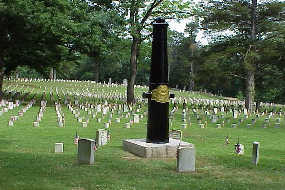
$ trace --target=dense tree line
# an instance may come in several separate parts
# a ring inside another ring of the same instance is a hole
[[[156,16],[162,16],[171,19],[191,18],[184,33],[169,31],[168,39],[169,65],[169,83],[171,87],[189,90],[206,90],[213,93],[228,96],[243,98],[250,94],[255,101],[285,102],[285,50],[284,1],[271,1],[241,0],[223,1],[209,0],[194,6],[181,0],[172,1],[168,0],[161,1],[157,0],[144,1],[140,0],[120,1],[108,1],[94,0],[90,1],[74,0],[54,0],[50,1],[42,0],[0,0],[0,89],[2,89],[2,82],[4,74],[9,76],[13,70],[21,77],[48,77],[51,68],[55,70],[58,78],[68,79],[91,80],[103,82],[111,78],[113,82],[122,83],[123,79],[128,79],[128,103],[133,103],[134,84],[147,84],[149,76],[151,51],[151,24]],[[197,32],[202,29],[211,39],[209,45],[203,46],[197,42]]]

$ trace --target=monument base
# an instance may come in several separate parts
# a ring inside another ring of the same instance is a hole
[[[123,140],[123,149],[140,157],[149,158],[176,158],[177,156],[177,150],[178,146],[183,147],[194,147],[194,145],[190,143],[170,138],[169,139],[169,143],[160,144],[152,143],[148,143],[147,144],[146,139],[131,139]]]

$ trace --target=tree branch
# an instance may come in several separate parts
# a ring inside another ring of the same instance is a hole
[[[241,76],[231,73],[225,73],[225,75],[232,76],[242,79],[246,79],[246,77]]]
[[[195,16],[195,14],[189,12],[183,11],[164,11],[166,12],[162,11],[156,11],[152,13],[159,14],[165,14],[165,15],[177,13],[184,14],[191,16]]]
[[[163,2],[163,0],[154,0],[151,5],[151,6],[147,11],[145,15],[141,21],[141,23],[140,23],[143,29],[143,27],[146,21],[150,16],[152,13],[153,9],[159,5],[159,4]]]

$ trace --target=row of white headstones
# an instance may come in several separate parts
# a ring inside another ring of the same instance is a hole
[[[112,122],[113,115],[116,108],[111,106],[106,103],[104,106],[100,104],[96,105],[89,104],[86,106],[82,104],[79,105],[75,108],[70,104],[67,105],[68,108],[72,113],[79,123],[81,123],[83,127],[87,127],[89,122],[89,118],[85,119],[80,116],[80,112],[86,112],[90,115],[92,115],[93,120],[98,114],[97,121],[99,123],[101,123],[101,120],[108,115],[108,122],[105,123],[105,128],[109,128]],[[24,113],[28,111],[34,104],[36,100],[32,100],[21,110],[18,113],[18,115],[11,116],[11,117],[8,123],[9,126],[14,126],[14,122],[24,115]],[[46,107],[47,101],[41,100],[40,107],[37,116],[33,123],[33,127],[38,127],[43,117]],[[55,110],[56,110],[58,126],[63,128],[65,122],[64,115],[61,104],[56,102],[55,105]],[[20,106],[20,101],[16,101],[16,103],[10,102],[3,100],[1,106],[3,111],[0,111],[1,114],[8,111]],[[137,109],[137,114],[133,114],[133,118],[126,124],[126,128],[128,128],[135,123],[139,123],[141,117],[142,119],[144,114],[139,114],[140,109]],[[128,109],[127,106],[123,106],[119,105],[117,112],[120,115],[114,120],[118,123],[120,123],[122,110],[122,107],[124,107],[125,118],[129,118],[131,114]],[[109,110],[112,108],[112,111]],[[101,114],[101,117],[98,115]]]
[[[2,100],[1,102],[1,106],[0,115],[1,116],[4,114],[2,113],[8,112],[20,106],[21,104],[19,100],[16,100],[14,104],[14,102],[10,102],[6,100]],[[8,122],[9,127],[10,126],[14,126],[14,122],[15,122],[27,112],[33,105],[35,101],[33,100],[32,100],[22,109],[18,112],[18,115],[15,115],[11,116]]]
[[[66,80],[61,80],[59,79],[55,80],[37,79],[18,79],[17,81],[28,83],[39,82],[51,82],[60,84],[69,83],[67,86],[59,87],[54,87],[48,91],[54,92],[58,95],[59,89],[65,96],[69,95],[74,97],[75,96],[82,99],[88,97],[103,99],[115,100],[119,98],[125,101],[126,97],[126,93],[119,92],[117,89],[113,90],[113,86],[114,87],[119,87],[122,85],[116,84],[108,84],[96,83],[93,81],[88,81]],[[204,107],[209,106],[213,107],[215,112],[216,106],[222,110],[225,106],[232,106],[236,107],[240,106],[244,107],[245,103],[244,101],[232,100],[221,100],[194,98],[185,96],[185,93],[181,94],[177,93],[175,99],[171,99],[171,103],[183,104],[185,102],[191,105],[199,105]],[[262,103],[261,101],[260,106],[273,107],[278,106],[284,108],[284,105],[280,105],[269,103]],[[145,103],[147,101],[143,99],[142,100],[141,95],[137,96],[137,101]],[[145,90],[148,88],[145,86],[136,85],[135,87]],[[11,91],[21,89],[14,85],[14,89],[10,89]],[[84,91],[80,90],[84,85]],[[24,89],[25,84],[21,87]],[[46,92],[48,89],[44,87]],[[105,93],[104,89],[108,89]],[[104,88],[106,87],[112,87],[112,88]],[[234,114],[233,117],[237,117]],[[246,113],[246,108],[245,111]]]
[[[112,122],[111,120],[113,116],[114,111],[118,108],[118,113],[125,112],[125,117],[127,118],[131,117],[129,111],[132,111],[132,107],[129,107],[125,105],[111,106],[106,102],[102,105],[100,104],[96,105],[90,104],[86,105],[80,104],[75,108],[70,104],[67,105],[68,108],[72,113],[79,123],[81,123],[83,127],[88,127],[89,119],[84,120],[84,117],[80,117],[80,110],[84,111],[88,113],[88,115],[92,115],[92,119],[96,117],[98,113],[101,113],[102,117],[108,116],[108,122],[105,123],[105,128],[109,128]],[[212,110],[207,110],[200,113],[202,116],[208,118],[209,116],[212,120],[212,123],[216,123],[218,129],[225,125],[224,121],[221,123],[217,123],[219,113],[223,116],[224,112],[223,106],[221,109],[215,108]],[[2,110],[0,116],[3,112],[6,112],[20,105],[20,101],[17,100],[15,103],[2,100],[1,104]],[[285,114],[280,112],[278,114],[271,112],[266,115],[264,127],[269,126],[269,120],[277,115],[280,116],[276,120],[275,126],[280,128],[281,117]],[[55,107],[58,119],[58,126],[63,128],[64,124],[64,114],[61,109],[61,103],[55,103]],[[20,117],[33,105],[35,101],[33,99],[28,105],[15,116],[11,116],[11,118],[9,121],[9,126],[13,126],[14,122]],[[190,111],[187,109],[182,109],[182,128],[186,128],[188,122],[190,126],[191,124]],[[41,106],[35,121],[33,126],[38,127],[41,120],[46,107],[46,101],[41,101]],[[139,123],[140,118],[147,114],[138,114],[141,109],[137,109],[137,114],[132,114],[134,118],[129,120],[131,121],[125,124],[126,128],[130,128],[133,123]],[[241,118],[240,124],[243,120],[248,118],[248,114],[245,108],[243,112],[236,110],[233,111],[233,119]],[[199,117],[199,111],[200,110],[192,109],[192,111],[197,118]],[[199,123],[201,128],[205,128],[207,125],[207,123]],[[266,114],[264,112],[260,114],[256,114],[257,119]],[[178,109],[174,108],[170,113],[174,115]],[[119,123],[121,118],[121,114],[120,116],[116,118],[116,122]],[[97,116],[97,122],[101,122],[102,118]],[[187,112],[189,112],[189,121],[186,120]],[[235,128],[237,124],[233,122],[232,127]],[[248,127],[250,127],[251,123],[248,123]],[[252,124],[256,122],[255,118]]]
[[[81,112],[85,112],[89,115],[92,116],[93,119],[97,117],[97,122],[100,123],[106,116],[108,121],[104,124],[105,128],[109,128],[111,125],[114,112],[117,111],[118,117],[114,119],[118,123],[120,123],[122,115],[122,112],[124,112],[125,114],[125,118],[129,118],[131,114],[126,106],[124,106],[118,105],[117,109],[116,106],[112,106],[107,103],[103,104],[105,105],[98,104],[98,105],[89,104],[86,106],[81,104],[75,108],[72,104],[68,104],[67,106],[79,123],[83,123],[82,124],[83,127],[87,127],[87,126],[89,122],[89,118],[88,117],[85,121],[83,116],[82,118],[80,115]],[[137,114],[133,114],[133,119],[130,119],[130,122],[126,123],[126,128],[130,128],[131,125],[135,123],[139,123],[140,122],[140,118],[143,118],[143,114],[139,114],[140,110],[138,109],[136,110]],[[125,111],[121,111],[123,106]]]
[[[194,109],[188,110],[187,108],[182,110],[182,125],[181,123],[182,128],[187,128],[188,125],[191,126],[191,122],[192,120],[190,116],[192,112],[193,113],[193,117],[197,119],[199,124],[200,128],[204,128],[207,127],[207,122],[209,118],[213,124],[214,123],[215,123],[217,128],[220,128],[225,126],[225,121],[224,119],[226,114],[222,106],[221,110],[217,109],[219,108],[215,108],[212,110],[198,110]],[[262,118],[262,116],[265,116],[263,127],[265,128],[268,127],[272,118],[275,118],[275,127],[278,127],[277,128],[281,126],[281,120],[283,116],[284,118],[284,113],[280,112],[276,113],[271,112],[269,113],[262,112],[264,113],[256,113],[254,118],[253,118],[251,123],[247,123],[248,128],[249,127],[257,122],[257,120]],[[250,117],[246,109],[244,109],[242,114],[242,111],[235,110],[232,112],[231,110],[233,122],[232,126],[234,129],[237,125],[236,120],[239,119],[238,124],[240,124],[244,121]],[[174,108],[171,112],[171,118],[173,118],[178,109]],[[205,122],[202,122],[201,118],[204,118]],[[172,119],[170,122],[171,126],[172,124]],[[220,121],[218,122],[219,117]],[[188,117],[187,119],[187,115],[189,115]]]

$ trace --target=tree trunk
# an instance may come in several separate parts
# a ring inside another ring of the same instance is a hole
[[[253,111],[253,107],[255,91],[255,80],[254,82],[255,74],[255,67],[254,58],[250,58],[251,61],[247,63],[251,65],[249,65],[249,68],[247,72],[246,85],[246,98],[245,105],[248,110],[249,114],[250,113]],[[252,4],[251,21],[251,37],[252,43],[255,43],[256,39],[256,14],[257,0],[252,0]],[[249,48],[252,50],[248,50],[251,51],[255,51],[255,48]],[[253,47],[255,47],[254,45]]]
[[[57,69],[53,68],[53,80],[56,80],[57,76],[56,74],[56,70]]]
[[[138,53],[139,39],[137,37],[133,37],[131,49],[130,66],[131,70],[130,71],[130,76],[128,80],[127,91],[127,102],[128,104],[132,104],[135,103],[134,90],[135,81],[136,77],[137,69],[137,57]]]
[[[53,72],[54,70],[53,66],[50,70],[49,78],[52,80],[54,76]]]
[[[0,101],[2,101],[3,95],[2,87],[3,87],[4,72],[4,68],[3,67],[4,63],[2,61],[0,57]]]
[[[245,100],[246,107],[249,113],[250,113],[254,110],[253,107],[254,98],[255,92],[255,81],[254,79],[255,75],[254,71],[249,71],[247,72],[246,87],[246,102]]]
[[[194,64],[192,61],[190,64],[190,91],[193,91],[195,86],[194,77]]]
[[[191,59],[192,59],[190,63],[190,91],[193,91],[195,86],[193,85],[195,85],[194,78],[194,50],[196,46],[194,46],[196,45],[192,43],[190,47],[191,51]]]
[[[99,82],[100,66],[100,63],[98,59],[94,58],[94,74],[95,72],[94,80],[97,82]]]

